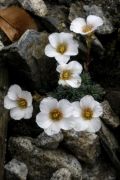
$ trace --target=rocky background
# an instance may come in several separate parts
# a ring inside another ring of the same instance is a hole
[[[44,49],[48,41],[48,35],[53,32],[69,32],[70,22],[77,17],[85,17],[90,14],[98,15],[103,18],[105,24],[96,31],[96,38],[92,47],[91,58],[92,56],[92,62],[90,68],[90,74],[93,81],[100,84],[104,88],[106,93],[102,101],[102,103],[104,110],[102,129],[97,134],[87,133],[85,132],[79,133],[72,130],[67,132],[62,132],[52,137],[47,136],[35,123],[35,115],[38,109],[35,110],[33,118],[30,120],[22,120],[17,122],[13,120],[8,121],[7,139],[5,143],[1,138],[2,136],[0,133],[0,144],[2,149],[2,143],[6,144],[6,153],[4,170],[5,170],[4,176],[1,174],[0,180],[83,180],[113,180],[120,179],[120,119],[119,121],[120,113],[120,53],[119,49],[120,35],[120,16],[119,12],[120,8],[120,0],[73,0],[43,0],[0,0],[0,9],[15,5],[24,8],[36,22],[37,29],[29,29],[24,32],[19,39],[11,43],[1,29],[0,34],[0,70],[1,68],[0,79],[6,79],[0,82],[0,103],[2,105],[5,92],[10,84],[18,84],[24,88],[32,92],[37,91],[41,96],[45,96],[49,92],[54,90],[57,85],[56,62],[48,58],[44,53]],[[79,62],[83,62],[86,55],[86,49],[84,44],[84,40],[81,36],[76,36],[80,44],[80,53],[76,58]],[[9,118],[7,112],[0,108],[1,118],[6,126]],[[35,102],[33,106],[37,107],[39,103]],[[5,152],[0,153],[0,155],[4,156]],[[5,159],[3,158],[1,162]]]

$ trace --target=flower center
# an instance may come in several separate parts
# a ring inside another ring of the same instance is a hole
[[[49,114],[50,119],[54,120],[52,121],[57,121],[61,120],[63,116],[62,112],[58,109],[53,109]]]
[[[65,70],[61,73],[60,78],[60,79],[64,80],[68,80],[71,79],[72,72],[69,70]]]
[[[57,52],[62,53],[60,54],[64,54],[65,53],[67,49],[67,45],[64,43],[60,44],[59,44],[57,48]]]
[[[91,120],[93,116],[93,112],[90,108],[87,108],[83,109],[82,115],[85,120]]]
[[[17,101],[18,107],[21,107],[19,108],[23,109],[27,108],[27,101],[25,99],[21,98],[20,97]]]
[[[85,25],[83,28],[83,32],[86,33],[88,33],[93,30],[91,29],[94,28],[90,25]]]

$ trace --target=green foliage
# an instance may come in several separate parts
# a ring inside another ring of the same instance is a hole
[[[63,99],[67,99],[71,102],[75,101],[79,101],[83,96],[88,95],[92,95],[96,100],[101,101],[102,101],[103,97],[103,96],[105,93],[104,89],[98,84],[93,83],[91,79],[89,74],[88,73],[84,73],[81,75],[82,81],[82,83],[80,87],[78,88],[67,87],[59,86],[55,89],[55,91],[49,94],[51,96],[58,99],[58,100]]]

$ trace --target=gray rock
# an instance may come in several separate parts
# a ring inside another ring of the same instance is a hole
[[[26,180],[27,178],[28,171],[27,166],[23,163],[15,159],[12,159],[10,162],[5,165],[5,179],[8,180]]]
[[[86,15],[96,15],[102,18],[104,23],[102,26],[97,29],[97,32],[101,34],[111,34],[113,31],[113,27],[112,23],[105,15],[102,8],[96,5],[89,6],[85,5],[83,6],[85,7],[83,7],[86,12]]]
[[[71,4],[70,8],[69,15],[68,19],[71,21],[78,17],[84,17],[83,3],[84,2],[79,1],[81,2],[77,1],[79,2],[73,3]]]
[[[38,16],[45,16],[47,13],[47,8],[43,0],[36,0],[38,1],[34,0],[18,0],[18,1],[23,7],[25,9],[33,13]]]
[[[112,89],[108,89],[107,92],[106,98],[109,102],[112,108],[116,114],[120,116],[120,92],[119,88],[116,90]],[[119,74],[118,75],[120,78]]]
[[[28,78],[28,83],[30,80],[31,88],[40,90],[40,89],[44,90],[48,88],[52,88],[53,85],[54,87],[57,82],[56,62],[55,59],[49,59],[46,55],[45,57],[44,49],[48,42],[48,33],[44,32],[40,33],[34,30],[27,30],[22,36],[19,40],[18,42],[14,43],[9,46],[7,46],[0,51],[0,56],[2,61],[7,61],[7,64],[9,64],[21,74],[26,77]],[[24,83],[26,84],[26,80]],[[24,82],[24,77],[23,80]]]
[[[80,163],[78,162],[76,158],[69,154],[64,152],[63,150],[45,150],[38,148],[31,143],[33,142],[29,138],[25,137],[11,137],[9,141],[9,151],[11,152],[11,156],[13,157],[17,157],[20,161],[23,161],[26,165],[27,163],[28,171],[28,179],[36,180],[43,179],[41,180],[46,180],[51,178],[51,174],[55,172],[57,170],[61,168],[67,168],[71,173],[71,177],[75,180],[80,180],[82,171]]]
[[[17,0],[8,0],[10,1],[6,0],[0,0],[0,8],[5,7],[7,7],[11,5],[16,5],[17,4]]]
[[[68,8],[64,6],[56,5],[52,4],[52,6],[49,4],[47,4],[48,12],[47,16],[46,17],[46,18],[57,30],[61,32],[64,31],[70,31],[67,29],[68,17],[66,14],[68,13]],[[55,29],[54,31],[56,31]]]
[[[73,153],[75,157],[78,157],[76,158],[85,162],[85,163],[89,163],[91,164],[95,163],[95,162],[97,158],[100,154],[100,146],[99,139],[97,135],[93,133],[83,132],[76,132],[73,130],[69,130],[71,131],[66,131],[64,134],[64,144],[67,149]]]
[[[102,117],[105,123],[109,125],[114,128],[119,126],[120,124],[120,120],[118,116],[116,116],[111,107],[108,101],[107,102],[106,100],[102,102],[103,110],[103,116]]]
[[[54,173],[53,174],[53,175],[50,180],[71,180],[71,174],[69,170],[65,168],[62,168],[58,170]]]
[[[60,145],[59,144],[63,139],[63,134],[61,133],[55,134],[57,135],[49,136],[43,132],[43,133],[40,134],[33,142],[37,147],[41,147],[47,149],[58,149],[56,148]]]
[[[84,165],[83,168],[82,180],[116,180],[116,173],[114,169],[109,162],[105,162],[105,160],[101,158],[100,160],[99,158],[99,161],[95,163],[95,165],[91,167],[87,165]]]

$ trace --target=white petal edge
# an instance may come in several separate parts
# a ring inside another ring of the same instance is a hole
[[[77,33],[81,34],[82,32],[83,27],[86,25],[85,19],[81,18],[77,18],[73,20],[70,26],[70,30],[76,33]]]
[[[74,125],[73,129],[76,131],[85,131],[88,127],[87,123],[85,123],[82,119],[78,118],[75,118],[74,116]]]
[[[72,61],[68,63],[68,69],[73,69],[71,70],[75,73],[81,74],[81,73],[83,69],[82,65],[78,62],[76,61]]]
[[[22,90],[21,87],[19,85],[15,84],[16,85],[11,85],[8,91],[8,95],[7,93],[8,97],[12,100],[16,100],[19,96],[20,98]]]
[[[36,122],[38,126],[44,129],[48,128],[52,123],[52,122],[47,115],[40,112],[40,113],[37,114],[36,118]]]
[[[101,127],[102,123],[101,125],[101,120],[98,118],[93,118],[89,123],[87,130],[88,132],[95,133],[99,131]]]
[[[87,18],[87,23],[88,25],[92,25],[94,29],[94,30],[98,27],[102,25],[103,25],[103,21],[102,18],[101,18],[98,16],[93,15],[89,15]]]
[[[67,100],[66,99],[62,99],[61,101],[60,99],[58,106],[60,110],[61,110],[63,114],[63,119],[65,117],[66,118],[70,117],[72,114],[73,107],[71,103]]]
[[[8,98],[8,96],[5,96],[4,99],[4,108],[9,109],[15,108],[17,106],[16,101],[14,101]]]
[[[45,51],[45,55],[49,57],[54,57],[60,54],[58,53],[57,52],[55,48],[53,48],[49,43],[47,46],[46,44]]]
[[[44,129],[45,133],[50,136],[55,135],[53,134],[58,134],[60,131],[60,127],[58,126],[54,123],[53,123],[46,129]]]
[[[24,119],[30,119],[32,116],[33,110],[33,106],[30,106],[26,108],[24,116]]]
[[[55,56],[56,61],[60,64],[63,64],[68,62],[70,58],[71,57],[63,54],[62,56],[59,52],[59,55]]]
[[[48,38],[50,43],[52,46],[52,47],[56,48],[60,41],[60,33],[53,33],[51,34],[50,34]]]
[[[69,80],[66,80],[67,84],[72,87],[75,88],[79,88],[81,84],[81,77],[77,78],[79,77],[75,78],[73,78]]]
[[[80,104],[80,108],[89,107],[92,109],[93,109],[95,100],[94,99],[91,95],[88,95],[84,96],[82,99],[81,97]]]
[[[40,106],[40,111],[44,113],[49,113],[52,109],[57,108],[58,104],[58,103],[57,99],[50,97],[46,97],[48,98],[45,98],[41,101]]]
[[[20,109],[16,107],[16,108],[11,109],[10,112],[10,117],[15,120],[20,120],[24,118],[25,111]]]

